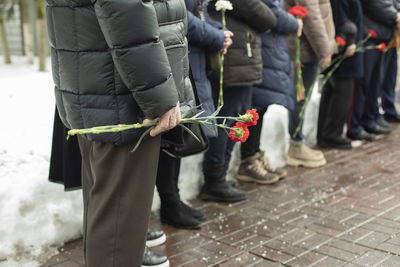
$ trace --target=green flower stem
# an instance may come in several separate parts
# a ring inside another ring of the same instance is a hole
[[[296,78],[296,96],[297,102],[301,101],[302,95],[303,93],[304,95],[304,85],[302,76],[301,61],[300,43],[300,39],[296,34],[295,37],[295,58]]]
[[[292,137],[295,138],[300,131],[301,127],[302,124],[304,120],[305,112],[307,106],[310,100],[314,86],[318,79],[320,75],[324,70],[333,66],[332,70],[328,73],[326,78],[323,81],[320,86],[320,88],[324,88],[323,87],[329,79],[338,68],[344,60],[346,58],[342,55],[337,57],[333,60],[332,61],[329,66],[322,70],[318,72],[316,78],[310,88],[308,92],[301,110],[299,114],[299,123]],[[362,47],[364,43],[365,43],[371,38],[371,34],[368,34],[367,37],[358,43],[357,46],[356,52],[365,52],[366,50],[377,49],[377,46],[372,46]]]
[[[220,53],[220,76],[219,87],[220,85],[219,91],[218,106],[222,106],[224,105],[223,94],[223,81],[224,63],[224,54]],[[221,11],[222,19],[222,23],[224,30],[226,27],[226,23],[225,10],[222,9]]]

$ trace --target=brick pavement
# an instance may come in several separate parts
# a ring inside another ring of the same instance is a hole
[[[164,229],[168,236],[166,244],[154,249],[168,255],[172,267],[229,266],[353,266],[400,266],[400,126],[396,126],[390,136],[383,136],[373,143],[367,143],[350,151],[331,149],[324,151],[328,161],[326,166],[318,169],[288,168],[288,177],[277,185],[269,186],[259,186],[252,184],[240,184],[240,188],[247,190],[249,199],[243,202],[234,204],[208,203],[193,199],[191,203],[206,214],[208,219],[199,231],[179,230],[160,224],[158,214],[153,214],[151,227]],[[63,267],[83,266],[83,261],[81,239],[66,245],[59,254],[42,266]]]

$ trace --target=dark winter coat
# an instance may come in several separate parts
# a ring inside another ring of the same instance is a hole
[[[298,28],[298,23],[294,16],[290,15],[284,8],[284,4],[283,0],[261,0],[269,6],[274,13],[277,19],[277,23],[270,33],[265,33],[261,35],[262,39],[263,76],[263,80],[262,84],[254,86],[253,91],[253,106],[259,109],[265,109],[272,104],[279,104],[291,110],[294,106],[294,93],[295,91],[292,79],[290,76],[291,70],[291,61],[289,51],[287,46],[286,39],[288,34],[296,32]]]
[[[233,44],[229,47],[228,52],[225,56],[224,67],[224,87],[243,86],[251,86],[262,82],[262,68],[261,45],[261,39],[260,34],[272,29],[276,23],[276,19],[272,11],[260,0],[231,0],[234,9],[226,12],[227,28],[234,33]],[[215,10],[215,0],[209,3],[209,13],[216,21],[221,21],[221,13]],[[219,73],[214,73],[211,78],[218,81]],[[248,52],[248,43],[252,48]]]
[[[200,0],[185,0],[188,11],[188,31],[189,53],[190,63],[192,70],[193,76],[197,89],[197,93],[203,109],[205,111],[202,116],[206,116],[210,115],[215,111],[214,102],[212,96],[212,91],[210,82],[207,77],[206,68],[206,52],[217,52],[222,50],[225,39],[224,32],[218,28],[218,26],[222,28],[222,24],[212,20],[207,13],[207,7],[204,1]],[[206,135],[211,132],[205,131]],[[206,20],[202,21],[201,17]]]
[[[373,43],[388,42],[393,38],[393,27],[396,23],[396,17],[397,11],[395,6],[393,0],[362,0],[361,3],[363,8],[364,16],[364,35],[368,34],[370,29],[374,29],[377,34],[377,37],[368,41]]]
[[[363,16],[361,2],[360,0],[331,0],[331,4],[333,13],[337,36],[339,36],[346,41],[346,46],[341,51],[342,54],[350,44],[356,44],[364,38],[363,33]],[[340,67],[335,71],[335,76],[350,78],[361,78],[363,75],[363,53],[356,53],[351,57],[343,61]]]
[[[136,123],[146,118],[155,119],[176,105],[180,101],[183,112],[195,104],[189,76],[186,35],[187,25],[187,14],[183,0],[157,0],[153,1],[131,0],[47,0],[46,12],[51,50],[53,75],[55,86],[56,103],[62,120],[67,128],[85,128],[102,125]],[[133,130],[119,133],[92,135],[85,136],[90,140],[120,145],[137,141],[142,131]]]

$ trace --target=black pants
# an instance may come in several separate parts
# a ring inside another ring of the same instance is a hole
[[[349,115],[353,91],[354,85],[354,78],[345,78],[333,76],[329,80],[323,89],[321,97],[318,121],[318,129],[317,140],[331,140],[342,136],[344,124],[347,122]]]
[[[178,183],[179,172],[180,170],[181,159],[172,157],[165,153],[161,149],[160,154],[156,182],[157,190],[159,194],[162,204],[166,204],[180,200],[179,194]]]
[[[257,125],[249,127],[250,134],[246,142],[242,143],[241,146],[241,158],[242,160],[251,156],[252,156],[258,152],[260,152],[260,141],[263,124],[263,117],[267,110],[268,109],[263,109],[265,110],[258,110],[259,118]]]

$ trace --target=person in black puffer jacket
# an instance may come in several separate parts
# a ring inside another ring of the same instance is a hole
[[[130,152],[144,130],[135,130],[118,133],[78,136],[78,140],[82,156],[82,175],[84,207],[84,245],[86,266],[141,266],[151,208],[160,146],[160,137],[156,135],[175,126],[180,120],[180,110],[185,111],[191,109],[195,103],[189,77],[189,73],[186,35],[187,25],[187,16],[184,0],[143,1],[139,0],[47,0],[46,13],[51,50],[53,74],[57,107],[62,121],[68,129],[81,128],[113,124],[126,124],[159,119],[157,126],[150,134],[152,136],[143,141],[135,153]]]
[[[266,32],[274,27],[276,23],[276,17],[267,5],[260,0],[231,0],[234,9],[226,12],[227,28],[234,33],[232,45],[225,56],[224,69],[224,105],[220,112],[220,116],[237,116],[237,114],[242,114],[250,107],[252,92],[251,88],[254,84],[258,84],[262,82],[262,71],[261,40],[260,33]],[[245,192],[235,188],[232,184],[226,182],[226,174],[229,164],[230,157],[234,146],[234,141],[230,140],[222,129],[218,129],[218,136],[210,139],[210,148],[205,154],[203,165],[203,170],[205,181],[200,194],[200,199],[208,201],[217,201],[234,202],[244,200],[246,196]],[[220,71],[216,71],[209,76],[215,96],[215,103],[218,96]],[[217,21],[221,21],[221,14],[215,10],[215,1],[210,1],[208,10],[211,16]],[[233,126],[233,122],[229,122],[228,126]]]
[[[364,52],[364,74],[363,78],[358,80],[356,89],[353,97],[354,101],[348,125],[348,136],[354,139],[371,141],[375,139],[375,134],[387,134],[391,132],[390,125],[379,123],[376,117],[376,105],[380,87],[383,81],[384,53],[375,49]],[[361,2],[364,14],[364,37],[368,34],[370,29],[374,29],[378,37],[369,39],[366,45],[377,45],[382,42],[388,43],[392,39],[394,27],[400,28],[400,16],[393,4],[393,0],[365,0]]]

